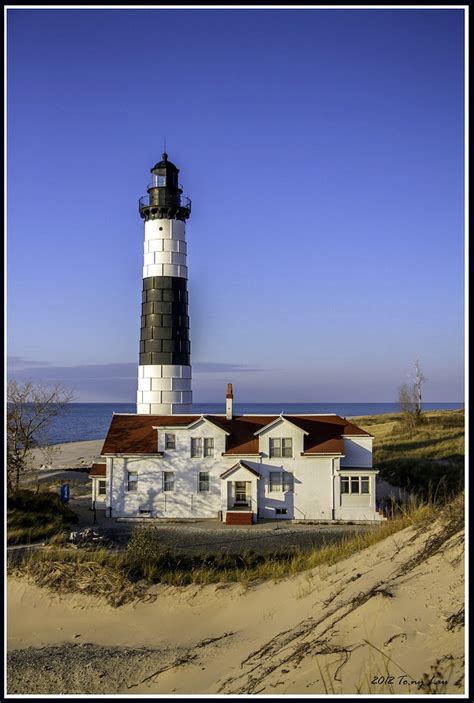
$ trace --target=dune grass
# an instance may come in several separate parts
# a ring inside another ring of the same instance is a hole
[[[439,500],[447,500],[463,489],[464,481],[464,410],[449,410],[445,411],[430,411],[422,414],[421,422],[411,429],[404,421],[401,413],[352,418],[354,422],[374,435],[374,449],[373,462],[375,467],[380,469],[380,477],[393,485],[398,486],[416,494],[426,500],[432,496]]]
[[[195,584],[238,583],[248,585],[270,580],[276,581],[318,567],[330,566],[364,549],[409,526],[430,524],[439,513],[439,509],[432,503],[412,502],[395,518],[382,523],[363,533],[358,533],[309,552],[256,554],[250,551],[239,554],[211,554],[190,556],[171,552],[162,548],[152,528],[139,528],[131,538],[127,550],[114,552],[103,549],[90,549],[76,550],[60,546],[51,546],[34,553],[15,555],[9,562],[11,572],[30,575],[39,585],[48,586],[58,592],[82,592],[105,597],[111,605],[116,606],[143,596],[149,586],[158,583],[176,586]]]
[[[26,489],[22,489],[7,496],[7,540],[9,545],[16,544],[26,544],[55,536],[62,531],[68,529],[78,521],[78,516],[67,506],[61,502],[58,495],[46,490],[36,492]]]

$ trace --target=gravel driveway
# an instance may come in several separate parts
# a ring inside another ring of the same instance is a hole
[[[208,552],[217,552],[226,553],[247,551],[251,550],[258,553],[277,551],[287,551],[310,550],[359,532],[363,532],[375,528],[365,525],[317,525],[261,523],[250,526],[238,526],[224,525],[220,522],[208,521],[196,523],[179,523],[144,525],[154,532],[164,548],[188,554],[200,554]],[[124,546],[135,526],[129,523],[120,523],[103,520],[98,530],[116,543]]]

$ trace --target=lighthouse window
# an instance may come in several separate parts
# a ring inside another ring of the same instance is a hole
[[[153,174],[153,186],[158,187],[165,187],[166,185],[166,174]]]

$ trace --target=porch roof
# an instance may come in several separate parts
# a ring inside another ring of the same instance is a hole
[[[89,476],[96,476],[105,477],[106,475],[106,463],[93,463],[91,468],[89,472]]]
[[[258,478],[260,478],[260,474],[256,470],[251,467],[245,462],[241,459],[239,462],[231,467],[221,474],[220,473],[220,478],[226,478],[239,468],[243,468]]]

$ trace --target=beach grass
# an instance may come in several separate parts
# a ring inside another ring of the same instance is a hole
[[[7,495],[7,541],[9,545],[20,544],[27,544],[44,539],[50,538],[69,528],[78,521],[78,516],[67,506],[60,501],[59,496],[46,489],[35,491],[23,489]]]
[[[127,550],[119,552],[101,548],[80,550],[61,546],[52,546],[27,554],[16,554],[10,559],[9,566],[11,572],[30,575],[38,585],[50,587],[56,592],[82,592],[106,598],[111,605],[118,606],[143,596],[151,585],[160,583],[174,586],[237,583],[247,586],[270,580],[275,581],[317,568],[322,570],[363,550],[410,526],[428,526],[447,509],[428,502],[411,501],[397,516],[363,533],[357,533],[308,552],[275,553],[259,554],[249,551],[238,554],[222,554],[186,555],[174,553],[162,547],[152,528],[139,528],[131,538]],[[459,516],[463,514],[463,498],[462,494],[447,506]]]
[[[464,410],[448,410],[444,411],[430,411],[422,414],[420,422],[413,426],[406,424],[401,413],[352,418],[350,419],[374,436],[373,466],[380,470],[380,477],[392,485],[400,487],[425,499],[447,500],[462,490],[464,485]]]

